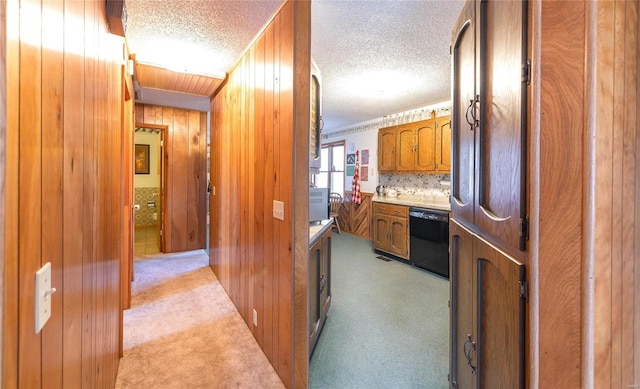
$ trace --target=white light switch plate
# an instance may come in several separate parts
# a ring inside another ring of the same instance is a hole
[[[48,261],[41,269],[36,272],[35,293],[35,332],[39,333],[44,325],[51,316],[51,294],[56,291],[51,286],[51,265]]]
[[[273,203],[273,217],[280,220],[284,220],[284,203],[280,201],[274,200]]]

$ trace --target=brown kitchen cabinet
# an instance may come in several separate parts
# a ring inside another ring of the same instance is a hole
[[[396,133],[396,128],[394,125],[393,127],[381,128],[378,133],[378,171],[381,173],[389,173],[394,172],[396,168],[395,161]]]
[[[451,143],[450,116],[435,118],[379,129],[378,155],[378,172],[387,173],[438,173],[447,174],[450,170],[450,151]]]
[[[317,342],[319,335],[327,316],[331,301],[331,249],[332,231],[329,227],[324,234],[313,243],[309,251],[308,298],[309,328],[308,327],[309,341],[309,356],[310,358]]]
[[[374,249],[388,253],[403,259],[409,260],[409,254],[408,207],[404,206],[373,202],[373,237]]]

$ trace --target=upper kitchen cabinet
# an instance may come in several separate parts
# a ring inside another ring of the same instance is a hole
[[[527,3],[523,1],[483,1],[469,1],[453,31],[452,46],[453,107],[452,128],[452,199],[451,206],[453,217],[467,225],[487,233],[501,242],[500,246],[506,249],[525,250],[527,227],[525,191],[526,187],[526,170],[527,88],[529,77],[529,67],[527,59]]]
[[[379,129],[378,137],[378,171],[384,173],[450,173],[450,116],[403,124],[397,126]]]
[[[310,134],[309,163],[310,173],[319,173],[321,166],[321,141],[322,119],[322,102],[321,75],[319,69],[314,60],[311,60],[310,100]]]
[[[393,127],[381,128],[378,133],[378,171],[381,173],[390,173],[394,172],[396,167],[395,160],[396,127],[394,125]]]

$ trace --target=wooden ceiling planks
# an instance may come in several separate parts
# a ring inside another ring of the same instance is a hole
[[[164,90],[195,95],[211,97],[213,94],[223,82],[224,78],[203,75],[183,73],[170,70],[164,68],[137,62],[135,76],[141,87]]]

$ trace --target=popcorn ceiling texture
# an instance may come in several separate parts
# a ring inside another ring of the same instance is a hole
[[[318,65],[322,75],[324,133],[387,115],[450,99],[450,59],[449,48],[453,26],[464,4],[464,0],[440,1],[402,1],[392,0],[358,1],[314,0],[312,4],[312,56]],[[181,59],[194,66],[207,68],[209,72],[229,72],[242,53],[280,5],[282,1],[266,0],[216,1],[211,0],[129,0],[127,4],[128,20],[126,33],[129,47],[139,61],[167,67],[163,56],[169,53],[172,60]],[[401,87],[382,92],[380,85],[385,84]],[[186,50],[190,48],[197,48],[192,57]]]

